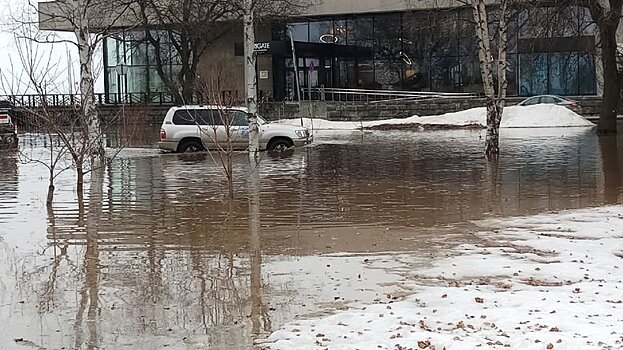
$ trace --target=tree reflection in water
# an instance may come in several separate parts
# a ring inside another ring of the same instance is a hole
[[[622,181],[621,163],[620,156],[618,139],[616,135],[599,136],[599,144],[602,157],[602,162],[604,182],[603,180],[604,190],[603,188],[605,202],[609,204],[618,204]]]

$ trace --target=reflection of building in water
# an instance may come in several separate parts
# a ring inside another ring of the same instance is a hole
[[[322,252],[362,252],[415,251],[465,241],[466,221],[496,216],[520,215],[601,204],[606,200],[604,192],[618,186],[602,185],[605,169],[612,168],[610,146],[603,144],[600,153],[596,137],[589,131],[567,130],[561,139],[559,131],[504,131],[504,153],[497,168],[486,165],[475,132],[414,133],[360,134],[343,144],[321,144],[297,151],[292,157],[283,159],[265,158],[260,165],[261,235],[249,234],[248,161],[245,156],[236,160],[236,200],[231,207],[223,199],[222,174],[209,157],[177,156],[119,158],[105,171],[101,207],[88,196],[85,210],[61,209],[50,215],[48,239],[58,247],[58,259],[52,261],[54,268],[42,269],[47,275],[24,285],[24,289],[34,287],[40,295],[39,311],[43,319],[62,317],[72,321],[83,315],[75,324],[70,322],[69,334],[80,332],[84,344],[147,344],[142,348],[155,348],[187,337],[213,348],[249,349],[253,331],[263,331],[282,316],[279,310],[268,312],[266,304],[288,306],[301,294],[296,283],[280,283],[278,275],[267,276],[279,256],[313,255]]]
[[[18,181],[18,156],[16,151],[12,150],[4,150],[0,152],[0,220],[8,220],[7,216],[14,215],[16,206],[18,205],[17,200],[19,186]]]

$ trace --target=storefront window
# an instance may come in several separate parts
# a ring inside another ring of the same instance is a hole
[[[538,95],[547,93],[548,85],[548,71],[547,62],[548,64],[547,54],[519,54],[520,66],[520,95],[525,96]]]
[[[309,42],[309,24],[306,22],[303,23],[296,23],[288,24],[288,32],[289,30],[288,36],[290,32],[294,41],[303,42]]]
[[[578,68],[579,94],[584,95],[592,95],[596,94],[596,75],[595,62],[594,55],[589,53],[579,53]]]
[[[335,20],[334,23],[334,27],[333,32],[336,38],[335,43],[340,45],[344,45],[348,44],[347,41],[347,36],[348,30],[347,21],[345,20]]]
[[[578,95],[578,53],[553,53],[549,55],[549,93],[557,95]]]
[[[460,91],[461,78],[460,73],[460,66],[458,57],[433,57],[431,61],[431,76],[432,90],[434,91],[447,92]]]
[[[428,57],[430,54],[430,50],[433,39],[433,34],[430,21],[430,12],[419,11],[417,12],[411,12],[403,14],[403,32],[402,39],[404,52],[413,58],[418,57]]]
[[[365,17],[361,16],[362,17],[356,17],[348,22],[348,26],[347,41],[349,45],[365,47],[373,47],[374,39],[374,21],[372,16]]]
[[[434,36],[431,48],[431,52],[433,56],[458,56],[458,49],[459,41],[457,24],[458,20],[458,12],[456,11],[446,11],[438,12],[433,15],[431,25],[436,36]]]
[[[325,21],[321,22],[309,22],[309,41],[315,43],[328,43],[332,44],[336,43],[339,39],[334,33],[333,22],[331,21]]]
[[[421,91],[431,91],[430,82],[430,60],[427,58],[414,58],[410,65],[405,65],[403,75],[403,79],[402,88],[406,90]]]

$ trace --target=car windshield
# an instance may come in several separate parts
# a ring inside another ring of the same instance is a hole
[[[257,116],[258,124],[262,125],[267,124],[269,124],[269,122],[263,118],[259,116]]]
[[[537,104],[539,100],[539,97],[533,97],[526,100],[521,104],[524,105],[524,106]]]

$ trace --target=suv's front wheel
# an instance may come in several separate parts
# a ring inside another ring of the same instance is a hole
[[[202,144],[199,140],[192,139],[190,140],[186,140],[182,141],[178,147],[178,152],[181,153],[194,153],[202,151],[206,150],[205,149]]]
[[[284,138],[279,138],[277,139],[271,140],[269,144],[267,146],[267,151],[283,151],[294,146],[293,142],[291,140]]]

